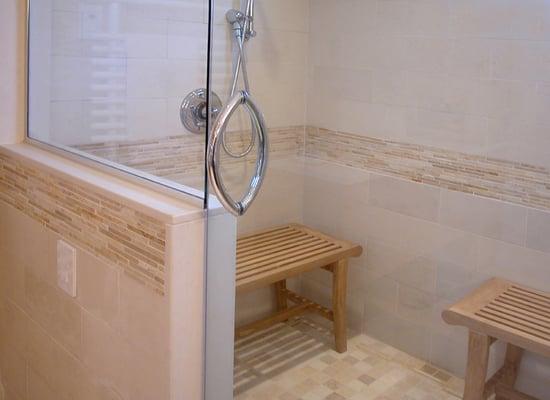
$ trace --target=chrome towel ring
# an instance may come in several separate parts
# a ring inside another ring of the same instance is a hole
[[[218,198],[224,207],[231,213],[236,216],[240,216],[244,214],[253,202],[259,191],[263,182],[267,165],[268,157],[268,147],[267,128],[263,115],[258,107],[247,91],[240,91],[235,94],[221,111],[213,124],[212,133],[208,147],[207,158],[207,170],[210,182]],[[233,114],[242,104],[249,113],[253,128],[252,132],[257,135],[258,153],[254,174],[250,180],[248,193],[239,201],[236,201],[230,196],[225,187],[221,178],[220,169],[220,161],[219,152],[227,126]]]

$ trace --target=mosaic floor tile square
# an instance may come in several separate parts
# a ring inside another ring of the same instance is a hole
[[[235,400],[447,400],[459,400],[464,382],[450,374],[385,344],[365,335],[352,335],[349,340],[347,353],[339,354],[333,350],[331,329],[310,318],[296,318],[284,324],[280,324],[246,338],[238,340],[235,345]]]

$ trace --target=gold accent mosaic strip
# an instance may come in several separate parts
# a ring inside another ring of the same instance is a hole
[[[305,156],[337,163],[343,165],[378,172],[448,189],[477,195],[546,210],[550,209],[550,171],[546,168],[462,153],[426,146],[384,140],[353,134],[338,132],[308,126],[306,135]]]
[[[185,134],[185,135],[161,138],[153,140],[118,141],[79,145],[78,149],[96,156],[167,179],[181,183],[186,176],[204,176],[205,135]],[[269,130],[269,148],[271,157],[283,157],[291,155],[303,155],[304,143],[304,125],[294,127],[274,128]],[[228,147],[238,153],[248,148],[250,137],[250,131],[228,132]],[[243,160],[223,156],[224,163],[239,163]],[[254,149],[248,158],[254,158],[256,153]]]
[[[0,199],[38,221],[53,231],[65,237],[107,262],[119,265],[125,272],[163,294],[165,287],[165,225],[151,217],[91,190],[87,187],[81,186],[53,174],[41,171],[0,151]]]

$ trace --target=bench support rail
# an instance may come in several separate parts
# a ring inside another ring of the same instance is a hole
[[[336,352],[344,353],[347,349],[347,325],[346,311],[347,259],[327,265],[324,269],[332,273],[333,279],[332,302],[332,310],[325,307],[286,288],[286,279],[273,284],[275,291],[275,300],[277,312],[267,317],[240,327],[236,328],[235,333],[235,337],[240,339],[278,323],[284,322],[293,317],[312,312],[317,314],[333,322],[334,336]],[[288,302],[294,303],[294,305],[289,307]]]

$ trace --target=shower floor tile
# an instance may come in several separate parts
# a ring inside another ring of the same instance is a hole
[[[296,318],[284,324],[280,324],[251,336],[237,341],[235,345],[235,399],[240,400],[420,400],[455,400],[461,398],[463,381],[439,369],[366,335],[355,335],[348,340],[348,352],[340,354],[332,350],[332,334],[329,327],[314,318]]]

